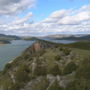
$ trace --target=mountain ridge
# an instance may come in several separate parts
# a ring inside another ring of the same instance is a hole
[[[60,40],[90,40],[90,34],[75,34],[77,35],[69,34],[57,34],[55,35],[51,35],[43,37],[43,38],[47,38]]]
[[[14,35],[10,35],[0,34],[0,40],[18,40],[22,38],[19,37]]]

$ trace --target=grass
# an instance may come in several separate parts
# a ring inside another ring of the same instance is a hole
[[[77,49],[73,49],[73,52],[76,52],[79,56],[80,54],[80,57],[88,58],[86,57],[90,56],[90,50]]]
[[[45,54],[42,56],[45,58],[48,68],[49,69],[53,68],[55,64],[56,61],[55,58],[58,54],[57,50],[49,49],[47,49]]]
[[[90,50],[90,41],[79,41],[81,42],[77,42],[65,45],[66,46],[72,48],[76,48],[86,50]]]

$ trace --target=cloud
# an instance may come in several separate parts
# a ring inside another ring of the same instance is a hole
[[[44,20],[43,22],[48,23],[57,22],[59,18],[60,19],[61,19],[66,16],[70,14],[68,13],[71,13],[71,10],[63,10],[65,9],[57,11],[56,11],[52,13],[49,17]]]
[[[61,10],[53,12],[48,18],[47,18],[42,22],[49,23],[56,23],[57,22],[59,24],[67,24],[65,25],[70,24],[78,24],[88,20],[90,20],[90,13],[89,8],[90,10],[90,5],[86,6],[81,7],[79,10],[70,10],[72,9],[68,10]]]
[[[52,12],[51,15],[50,15],[45,19],[39,22],[28,23],[28,22],[33,19],[29,19],[32,18],[33,14],[31,12],[26,15],[26,16],[22,18],[18,18],[14,19],[14,21],[7,24],[4,24],[0,25],[0,32],[2,33],[9,34],[24,35],[29,35],[27,36],[34,35],[39,35],[37,36],[41,35],[56,34],[62,33],[65,34],[70,34],[74,33],[72,34],[79,33],[90,33],[90,5],[85,5],[78,9],[66,9],[65,11],[65,9]]]
[[[79,24],[85,21],[90,20],[90,12],[88,12],[84,11],[84,12],[77,13],[76,15],[70,16],[70,15],[65,17],[61,19],[60,19],[58,23],[61,24]]]
[[[10,24],[16,24],[14,25],[19,24],[23,24],[27,22],[28,20],[29,22],[29,20],[33,15],[32,12],[28,13],[28,15],[23,18],[16,18],[16,20]]]
[[[34,6],[36,0],[0,0],[0,15],[9,15],[17,13],[22,11],[28,8],[30,8]]]

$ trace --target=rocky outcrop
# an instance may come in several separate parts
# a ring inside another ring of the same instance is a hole
[[[53,47],[58,46],[54,43],[49,42],[47,41],[39,40],[37,41],[31,46],[24,51],[24,54],[27,53],[30,55],[36,52],[38,52],[48,48],[55,48]]]

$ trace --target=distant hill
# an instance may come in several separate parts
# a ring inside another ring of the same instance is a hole
[[[24,37],[21,39],[26,40],[38,40],[38,38],[36,37]]]
[[[9,44],[11,42],[7,40],[0,40],[0,45],[3,44]]]
[[[74,35],[64,34],[63,35],[57,34],[58,35],[53,35],[45,36],[45,38],[55,39],[62,40],[90,40],[90,34],[80,34],[76,35],[78,34]]]
[[[17,36],[11,35],[0,34],[0,40],[17,40],[21,39],[21,38]]]
[[[78,36],[80,37],[73,36],[61,38],[55,38],[55,39],[68,40],[90,40],[90,35],[85,35],[87,36]]]
[[[76,48],[86,50],[90,50],[90,41],[81,41],[77,42],[68,44],[64,44],[64,46],[72,48]]]

